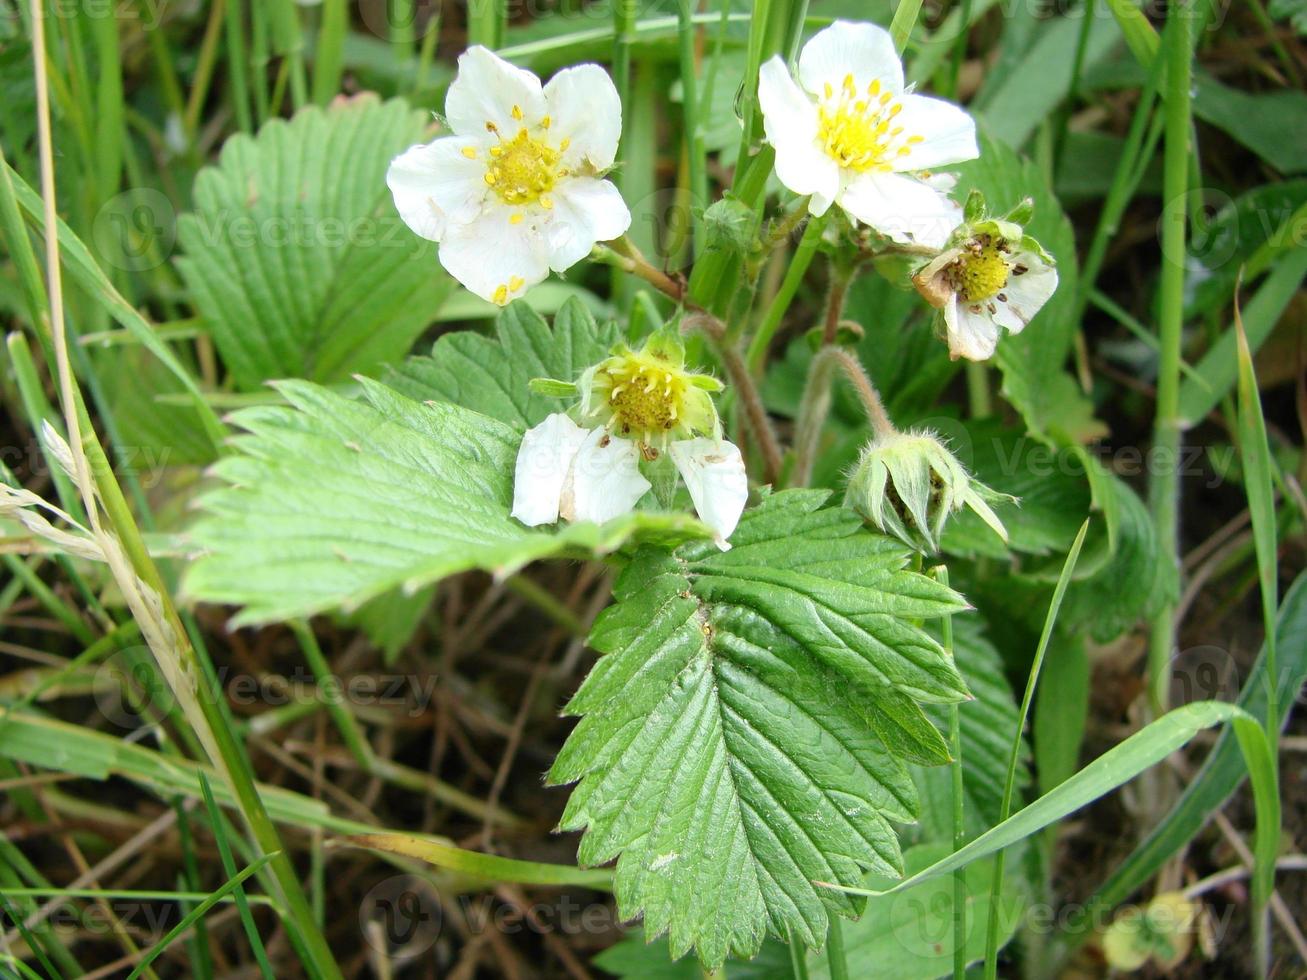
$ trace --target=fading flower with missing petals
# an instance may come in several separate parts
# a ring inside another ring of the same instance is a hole
[[[616,239],[627,231],[632,216],[613,183],[601,177],[614,163],[622,124],[620,99],[608,74],[596,64],[585,64],[560,71],[544,87],[536,75],[513,66],[479,45],[460,56],[458,72],[446,95],[446,117],[453,134],[410,148],[392,161],[386,179],[401,217],[416,234],[438,243],[441,266],[472,292],[501,306],[546,278],[550,270],[563,272],[589,254],[596,243]]]
[[[867,444],[851,474],[846,491],[845,503],[882,531],[896,537],[914,549],[926,553],[936,552],[948,517],[965,507],[971,509],[1006,542],[1006,530],[989,503],[1014,500],[976,481],[932,432],[893,432],[877,437]]]
[[[1014,334],[1021,332],[1056,291],[1058,276],[1052,260],[1035,240],[1024,233],[1020,225],[1006,219],[984,219],[959,229],[959,244],[944,251],[912,277],[918,292],[932,305],[940,309],[952,359],[963,357],[972,360],[986,360],[994,354],[1003,328]],[[1017,207],[1028,213],[1028,201]]]
[[[700,519],[715,532],[716,543],[726,551],[748,496],[747,477],[739,448],[721,437],[719,418],[709,393],[721,389],[719,380],[685,369],[683,346],[673,333],[659,333],[636,352],[620,345],[609,358],[585,371],[575,384],[544,378],[536,389],[579,395],[577,415],[594,426],[588,429],[564,413],[555,413],[525,433],[516,464],[512,516],[532,527],[560,520],[604,522],[631,512],[652,487],[640,465],[654,463],[665,452],[681,476]]]
[[[941,248],[957,223],[957,207],[925,172],[979,156],[974,120],[958,106],[905,89],[902,64],[888,32],[872,24],[837,21],[816,34],[801,50],[797,82],[778,55],[761,67],[759,97],[768,142],[776,149],[775,171],[783,184],[797,194],[810,195],[809,212],[821,216],[834,202],[854,218],[899,242]]]

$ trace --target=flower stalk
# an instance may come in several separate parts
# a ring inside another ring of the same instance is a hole
[[[736,345],[728,340],[725,328],[721,321],[705,313],[698,313],[687,317],[683,324],[684,331],[698,330],[712,341],[745,412],[747,424],[763,458],[765,482],[775,484],[779,478],[783,460],[780,444],[756,383],[743,356]]]
[[[897,432],[885,409],[879,393],[858,359],[838,346],[826,346],[813,357],[800,407],[795,436],[795,460],[790,482],[795,486],[807,486],[810,481],[822,430],[830,408],[832,384],[836,370],[843,373],[863,406],[874,435],[878,438],[894,436]]]

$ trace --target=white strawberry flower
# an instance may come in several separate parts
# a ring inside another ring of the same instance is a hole
[[[1058,282],[1057,271],[1037,243],[1021,235],[1018,227],[1010,238],[999,232],[1006,222],[982,222],[976,234],[939,255],[912,278],[920,294],[941,311],[951,357],[981,361],[993,356],[1003,329],[1019,334],[1055,292]]]
[[[957,223],[957,206],[928,174],[933,169],[975,158],[978,152],[974,120],[958,106],[905,89],[903,68],[888,32],[872,24],[837,21],[816,34],[800,51],[797,82],[779,55],[762,66],[758,85],[767,141],[776,149],[775,171],[781,182],[794,193],[810,196],[809,213],[821,216],[835,202],[853,218],[900,243],[942,248]]]
[[[554,413],[526,432],[517,456],[512,516],[532,527],[564,520],[602,523],[632,512],[652,486],[639,469],[643,448],[641,443],[612,434],[604,425],[586,430],[564,413]],[[729,550],[728,538],[736,528],[748,495],[747,477],[739,448],[725,439],[699,438],[669,442],[667,452],[685,482],[700,519],[714,531],[720,549]]]
[[[631,512],[652,486],[641,472],[641,461],[655,462],[664,451],[684,481],[699,518],[713,530],[718,547],[726,551],[747,500],[748,483],[742,455],[737,447],[721,437],[719,420],[709,393],[722,387],[715,378],[685,369],[683,347],[673,334],[654,334],[638,352],[619,345],[609,358],[584,372],[576,384],[551,380],[546,383],[557,392],[569,389],[579,396],[578,416],[600,423],[588,428],[557,412],[526,432],[517,456],[512,515],[530,527],[560,520],[604,522]]]
[[[620,99],[606,71],[589,63],[558,72],[543,88],[537,75],[516,67],[479,45],[463,53],[444,105],[451,134],[410,148],[392,161],[386,178],[402,220],[418,235],[438,243],[441,266],[472,292],[502,306],[554,271],[563,272],[589,254],[596,243],[616,239],[627,231],[632,218],[615,185],[601,177],[614,163],[622,124]]]

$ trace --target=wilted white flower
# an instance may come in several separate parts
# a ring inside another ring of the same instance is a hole
[[[579,397],[578,415],[597,424],[587,429],[562,412],[553,414],[525,433],[516,464],[512,515],[530,527],[562,520],[604,522],[631,512],[652,486],[641,471],[641,462],[653,462],[665,451],[686,485],[700,519],[713,530],[719,547],[726,551],[748,496],[747,476],[739,448],[721,437],[719,420],[708,392],[721,388],[715,378],[685,370],[682,345],[672,335],[655,335],[639,352],[619,347],[611,357],[586,371],[574,387],[558,381],[546,382],[552,391],[572,389]]]
[[[847,484],[845,503],[885,533],[891,534],[915,549],[929,553],[936,551],[948,517],[967,506],[1006,542],[1006,529],[988,504],[1013,498],[996,492],[974,479],[931,431],[916,432],[894,432],[876,437],[865,446]]]
[[[501,306],[545,278],[551,269],[562,272],[589,254],[596,243],[616,239],[627,231],[632,217],[615,186],[600,177],[613,165],[621,129],[621,104],[612,81],[603,69],[590,63],[560,71],[543,88],[537,75],[515,67],[479,45],[460,56],[458,72],[446,95],[446,119],[453,134],[408,149],[391,163],[386,179],[400,215],[414,232],[438,243],[441,266],[471,291]]]
[[[985,221],[975,226],[975,233],[956,247],[945,250],[912,278],[923,298],[942,311],[951,356],[983,361],[993,355],[1003,328],[1018,334],[1055,292],[1058,281],[1057,271],[1038,245],[1005,221]]]
[[[759,93],[767,140],[775,148],[777,177],[796,194],[810,195],[810,213],[821,216],[834,202],[858,220],[898,242],[942,247],[957,223],[956,206],[925,172],[978,156],[974,121],[958,105],[906,91],[902,65],[887,31],[875,25],[837,21],[814,36],[801,50],[797,83],[779,55],[761,67]]]

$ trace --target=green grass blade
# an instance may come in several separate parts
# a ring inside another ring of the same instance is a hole
[[[1238,345],[1238,369],[1237,426],[1256,555],[1264,622],[1267,672],[1272,680],[1279,675],[1275,632],[1278,601],[1278,558],[1276,514],[1272,480],[1273,466],[1253,362],[1236,300],[1235,329]],[[1268,682],[1264,738],[1258,741],[1238,728],[1240,743],[1246,756],[1250,756],[1250,740],[1265,771],[1260,780],[1250,761],[1259,817],[1254,844],[1255,861],[1252,894],[1253,899],[1255,962],[1259,975],[1267,976],[1270,965],[1268,902],[1272,891],[1281,830],[1278,761],[1279,717],[1277,684]]]
[[[200,772],[199,782],[202,795],[225,874],[232,879],[236,874],[236,867],[227,833],[227,824],[215,801],[207,778]],[[233,893],[242,925],[261,972],[267,980],[272,980],[275,976],[267,957],[266,951],[251,913],[248,901],[243,887],[237,887]]]
[[[256,873],[281,852],[274,852],[262,856],[224,884],[221,888],[209,895],[192,909],[157,943],[150,949],[129,975],[127,980],[134,980],[179,936],[249,877]]]
[[[1086,519],[1082,524],[1065,560],[1052,596],[1030,671],[1020,709],[1019,721],[1014,730],[1000,813],[1000,825],[1009,818],[1016,784],[1016,776],[1021,755],[1022,739],[1038,683],[1039,677],[1064,596],[1070,583],[1091,521]],[[1001,890],[1004,870],[1005,852],[1000,849],[995,858],[995,868],[991,890],[986,942],[985,975],[991,980],[997,976],[997,956],[1000,930]]]
[[[896,49],[901,53],[905,50],[908,41],[917,22],[922,4],[922,0],[899,0],[890,25],[890,32]]]
[[[1254,352],[1264,343],[1290,303],[1298,293],[1307,274],[1307,248],[1300,247],[1289,251],[1278,260],[1241,312],[1241,320],[1250,350]],[[1201,421],[1237,383],[1238,362],[1234,329],[1226,329],[1194,367],[1197,377],[1182,385],[1179,397],[1178,412],[1181,425],[1195,425]]]
[[[47,980],[62,980],[63,975],[50,961],[46,956],[42,945],[27,927],[22,913],[11,906],[8,897],[4,892],[0,892],[0,907],[15,925],[24,942],[46,971]],[[19,960],[15,959],[10,961],[23,967],[25,974],[38,977],[38,975]]]
[[[431,839],[396,833],[379,833],[348,836],[341,843],[415,858],[446,869],[480,877],[489,880],[541,885],[576,885],[606,889],[611,887],[612,873],[609,869],[586,869],[570,866],[505,858],[463,849]]]
[[[1120,904],[1155,875],[1167,860],[1194,838],[1241,784],[1247,772],[1233,733],[1224,731],[1187,788],[1171,810],[1119,867],[1109,876],[1085,904],[1089,909],[1110,908]],[[1275,681],[1282,725],[1293,705],[1293,699],[1307,680],[1307,574],[1302,574],[1288,591],[1279,612],[1276,630],[1277,646],[1288,658],[1279,665],[1279,677],[1268,674],[1265,645],[1249,673],[1236,704],[1253,718],[1265,716],[1270,682]],[[1068,948],[1072,951],[1091,936],[1083,930],[1065,936]]]
[[[1097,758],[1070,779],[944,859],[882,891],[866,889],[839,888],[847,893],[871,896],[899,893],[921,882],[953,871],[1023,840],[1118,788],[1185,745],[1202,730],[1248,715],[1236,706],[1217,702],[1202,701],[1176,709],[1132,735]]]
[[[225,441],[225,430],[211,407],[207,404],[197,383],[188,370],[157,336],[149,323],[117,290],[94,259],[85,245],[62,219],[58,219],[57,233],[63,262],[72,277],[109,315],[137,337],[143,345],[155,355],[183,385],[192,397],[192,402],[216,448],[221,449]],[[39,232],[45,234],[42,199],[6,162],[4,167],[9,179],[0,183],[0,194],[8,187],[13,187],[18,205]]]

